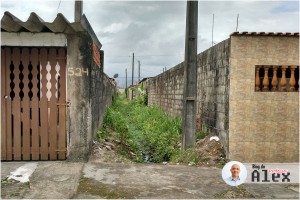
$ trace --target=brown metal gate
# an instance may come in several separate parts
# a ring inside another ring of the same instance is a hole
[[[36,48],[2,47],[1,50],[1,160],[60,160],[66,158],[66,48]]]

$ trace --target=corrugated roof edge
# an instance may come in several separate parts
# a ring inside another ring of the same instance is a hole
[[[231,36],[298,36],[299,38],[299,32],[293,32],[295,33],[289,32],[234,32],[229,35]]]
[[[78,32],[86,30],[91,36],[94,41],[101,50],[102,45],[96,35],[85,15],[82,16],[81,23],[75,22],[71,23],[67,20],[63,14],[59,13],[57,15],[53,22],[46,22],[36,14],[37,13],[32,12],[26,22],[24,22],[6,10],[1,20],[1,32],[27,32],[38,33],[40,32],[67,33],[65,34]]]

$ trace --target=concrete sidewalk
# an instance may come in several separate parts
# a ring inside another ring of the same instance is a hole
[[[37,162],[37,167],[29,179],[30,179],[28,187],[24,184],[4,179],[9,176],[11,172],[22,166],[23,166],[27,163],[25,162],[1,162],[1,180],[6,180],[1,182],[1,198],[26,199],[69,199],[73,197],[76,193],[84,163],[75,162],[57,161],[46,161],[44,162]],[[28,163],[35,163],[33,162],[26,162]]]
[[[85,163],[61,161],[47,161],[45,162],[36,162],[37,166],[30,178],[29,184],[12,181],[6,178],[13,171],[20,167],[32,162],[2,162],[1,165],[1,197],[5,199],[68,199],[72,198],[83,199],[92,199],[111,198],[115,199],[124,198],[131,199],[135,198],[140,199],[190,199],[213,198],[241,198],[245,197],[252,198],[279,198],[288,199],[292,198],[299,199],[299,185],[279,184],[260,185],[256,184],[243,184],[242,188],[236,189],[224,183],[221,177],[221,169],[213,168],[197,167],[174,165],[140,164],[108,163],[91,162]],[[238,195],[245,195],[239,197]]]

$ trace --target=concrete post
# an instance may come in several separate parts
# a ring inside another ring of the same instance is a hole
[[[140,61],[138,61],[138,65],[139,63],[138,68],[138,81],[140,81]]]
[[[197,87],[197,39],[198,17],[198,1],[187,1],[186,27],[185,50],[184,78],[183,104],[182,128],[183,132],[182,143],[182,150],[184,151],[190,147],[194,147],[195,143],[196,118],[196,109]]]
[[[127,94],[125,94],[127,99],[128,95],[127,86],[127,67],[125,70],[126,76],[125,89],[125,93]]]
[[[132,88],[133,88],[134,80],[134,54],[133,52],[132,65]],[[133,89],[131,91],[131,101],[133,98]]]
[[[82,15],[83,11],[83,4],[82,0],[75,0],[75,22],[80,22],[81,20]]]

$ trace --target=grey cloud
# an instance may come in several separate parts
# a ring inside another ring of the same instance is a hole
[[[137,60],[141,60],[142,72],[142,77],[154,76],[162,72],[163,67],[171,68],[184,60],[185,23],[186,1],[167,2],[159,1],[132,1],[128,2],[124,1],[83,1],[84,6],[83,10],[103,46],[105,53],[105,71],[110,77],[119,72],[119,77],[125,77],[125,68],[128,68],[128,73],[131,77],[131,70],[132,52],[135,52],[135,66],[137,69]],[[215,14],[213,42],[218,43],[228,38],[231,33],[235,31],[236,27],[236,17],[239,12],[239,24],[238,31],[273,32],[299,32],[299,7],[298,2],[273,1],[199,1],[198,36],[198,53],[203,51],[211,47],[212,33],[212,15]],[[59,1],[27,1],[23,3],[14,1],[2,1],[1,8],[2,15],[7,10],[11,12],[20,19],[27,20],[31,12],[36,12],[43,20],[52,22],[56,17]],[[69,21],[73,23],[74,13],[74,1],[62,1],[58,11],[64,14]]]

